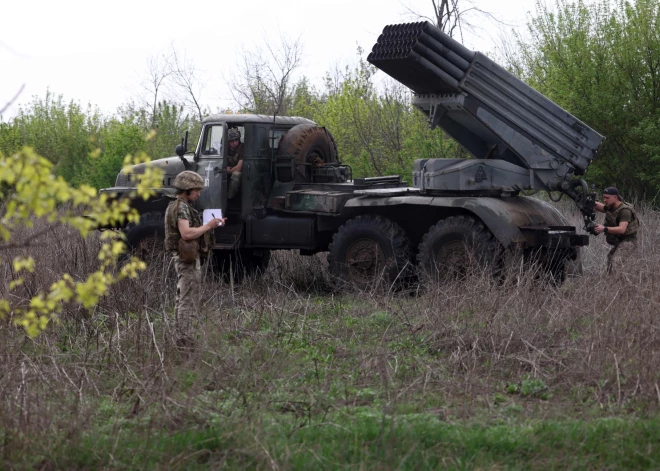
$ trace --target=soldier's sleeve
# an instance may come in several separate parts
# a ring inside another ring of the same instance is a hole
[[[189,206],[187,204],[183,203],[179,205],[179,208],[177,216],[177,221],[180,219],[184,219],[189,221],[190,224],[193,221]]]
[[[624,222],[628,222],[629,224],[632,220],[632,213],[629,209],[625,208],[619,212],[618,223]]]

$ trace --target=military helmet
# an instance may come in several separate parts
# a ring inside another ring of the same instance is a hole
[[[237,140],[241,138],[241,131],[235,128],[230,128],[228,131],[228,141]]]
[[[204,187],[204,181],[200,175],[195,172],[191,171],[184,171],[179,173],[175,179],[173,186],[180,190],[187,190],[200,189]]]

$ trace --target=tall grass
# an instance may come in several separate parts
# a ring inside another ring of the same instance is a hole
[[[604,273],[607,246],[603,238],[593,238],[583,253],[584,274],[557,286],[541,282],[524,266],[501,282],[477,274],[464,281],[424,287],[413,294],[341,293],[333,289],[323,254],[305,258],[288,252],[275,252],[266,275],[234,285],[204,281],[195,348],[184,352],[176,347],[172,314],[175,290],[173,271],[167,259],[156,255],[140,280],[120,282],[92,311],[69,305],[43,335],[30,340],[6,318],[0,325],[0,444],[5,467],[137,468],[153,466],[186,468],[212,462],[238,467],[296,467],[289,444],[324,457],[322,442],[333,434],[317,436],[314,447],[295,437],[298,429],[315,436],[313,430],[349,430],[336,444],[332,460],[341,460],[342,440],[358,439],[368,468],[378,462],[366,460],[374,443],[360,427],[359,414],[375,414],[379,417],[432,417],[450,424],[497,424],[551,418],[558,420],[618,415],[645,417],[656,412],[660,401],[660,321],[658,317],[659,213],[642,209],[639,259],[630,261],[621,275],[609,276]],[[8,285],[15,276],[8,261],[15,253],[2,255],[0,295],[19,305],[65,272],[81,278],[96,268],[97,238],[85,240],[64,228],[56,228],[40,245],[24,250],[36,259],[38,268],[19,289],[9,292]],[[148,462],[137,461],[141,449],[158,457]],[[381,439],[393,426],[379,420]],[[432,449],[435,432],[428,434],[423,450]],[[580,225],[579,215],[571,213],[574,225]],[[231,433],[220,433],[224,425],[231,426]],[[175,436],[183,442],[166,445]]]

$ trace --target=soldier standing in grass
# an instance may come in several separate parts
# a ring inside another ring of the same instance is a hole
[[[596,225],[594,229],[597,234],[605,233],[607,243],[613,246],[607,256],[607,273],[616,273],[621,267],[622,263],[626,260],[631,258],[635,254],[637,247],[637,234],[639,226],[638,219],[631,205],[623,202],[616,187],[607,187],[603,193],[603,203],[597,202],[595,210],[605,213],[605,220],[603,225]]]
[[[192,342],[192,333],[193,321],[197,315],[199,302],[199,291],[201,280],[200,255],[208,255],[212,249],[211,235],[210,231],[219,226],[224,226],[226,219],[215,218],[203,225],[200,215],[190,204],[198,198],[204,185],[204,181],[201,176],[192,171],[183,171],[175,179],[174,186],[177,190],[176,198],[169,203],[165,215],[165,249],[172,254],[177,274],[177,289],[175,311],[176,324],[179,337],[178,342],[184,346]]]
[[[229,175],[229,182],[227,194],[227,198],[233,198],[237,194],[240,187],[243,162],[243,144],[240,142],[241,134],[239,130],[235,128],[228,129],[228,141],[229,145],[228,158],[227,172]]]

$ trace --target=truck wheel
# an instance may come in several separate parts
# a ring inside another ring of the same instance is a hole
[[[214,251],[213,256],[213,269],[217,276],[226,282],[230,282],[230,270],[235,283],[241,283],[246,277],[253,276],[261,276],[267,269],[269,264],[271,252],[267,249],[240,249],[235,251],[219,250]]]
[[[311,181],[311,166],[303,164],[319,165],[337,162],[337,148],[335,140],[327,129],[313,124],[299,124],[290,129],[284,136],[278,147],[277,156],[292,156],[297,164],[292,174],[290,168],[278,168],[278,182],[288,182],[292,181],[301,182]]]
[[[137,225],[132,223],[127,226],[124,231],[129,252],[143,260],[146,260],[155,256],[160,256],[164,254],[164,242],[165,238],[164,223],[164,213],[160,212],[148,212],[140,216],[140,220]]]
[[[363,290],[378,286],[381,282],[388,288],[406,280],[407,272],[410,267],[410,245],[405,231],[394,222],[381,216],[373,215],[361,215],[347,221],[332,238],[332,242],[329,246],[328,262],[331,275],[342,282]]]
[[[501,262],[500,247],[493,235],[484,225],[481,221],[469,216],[452,216],[435,223],[424,236],[418,248],[417,261],[420,268],[422,277],[434,281],[443,281],[449,279],[460,279],[465,277],[471,267],[487,266],[498,267]]]

